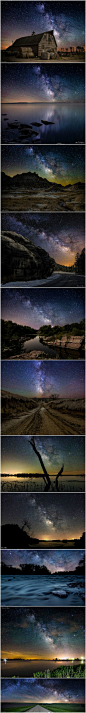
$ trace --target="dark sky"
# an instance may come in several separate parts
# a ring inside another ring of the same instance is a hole
[[[33,564],[34,566],[38,565],[41,567],[46,566],[50,574],[54,574],[56,572],[64,573],[65,572],[71,572],[69,571],[75,572],[77,566],[83,564],[84,550],[59,550],[34,550],[34,549],[30,551],[26,550],[5,550],[1,549],[1,561],[10,567],[15,567],[21,571],[21,564]]]
[[[68,102],[84,101],[85,82],[84,71],[84,64],[78,64],[74,65],[70,64],[66,65],[64,64],[56,66],[55,64],[26,64],[8,64],[2,65],[2,102],[55,102]]]
[[[62,704],[70,702],[74,703],[83,703],[84,705],[85,687],[84,680],[57,680],[52,679],[48,680],[25,679],[17,679],[13,680],[4,678],[1,682],[2,690],[2,701],[9,702],[13,701],[15,702],[17,701],[26,703],[33,702],[34,706],[37,702],[40,703],[64,703]]]
[[[60,398],[75,398],[75,399],[84,397],[84,376],[85,370],[84,361],[79,361],[75,360],[68,361],[62,360],[57,363],[54,361],[32,361],[22,361],[20,362],[16,360],[12,362],[10,361],[2,361],[2,389],[3,389],[12,393],[22,395],[28,398],[44,398],[52,396],[53,394],[58,396]]]
[[[74,262],[76,253],[81,251],[84,247],[85,237],[84,214],[77,214],[79,213],[69,214],[62,213],[47,215],[49,214],[42,213],[42,215],[39,213],[31,214],[20,212],[22,213],[2,213],[2,230],[11,230],[16,232],[30,239],[37,247],[40,246],[48,252],[50,256],[54,258],[56,262],[66,265],[72,265]]]
[[[72,185],[78,181],[84,182],[84,148],[80,146],[57,146],[56,145],[48,146],[44,145],[39,147],[35,145],[34,146],[16,146],[10,145],[2,148],[2,169],[6,174],[12,177],[17,174],[22,174],[22,171],[26,173],[29,171],[37,173],[40,177],[45,178],[50,182],[54,182],[65,186],[71,183]]]
[[[54,608],[50,607],[38,607],[34,608],[26,607],[2,607],[2,658],[12,659],[16,658],[21,659],[40,659],[51,660],[56,657],[59,659],[76,658],[80,658],[84,656],[84,648],[85,644],[84,633],[84,609],[81,607]]]
[[[79,45],[84,45],[85,39],[84,31],[85,19],[84,15],[85,13],[85,7],[84,2],[70,2],[68,3],[64,1],[60,2],[41,2],[37,1],[32,3],[24,1],[18,2],[6,2],[2,2],[2,48],[6,48],[19,37],[31,34],[34,30],[36,33],[53,30],[58,48],[62,46]]]
[[[19,324],[29,326],[37,330],[44,325],[48,326],[49,324],[53,327],[55,325],[63,326],[66,324],[71,324],[75,322],[79,323],[85,317],[85,306],[84,289],[64,289],[62,288],[58,289],[52,288],[52,290],[48,288],[44,289],[26,289],[15,288],[13,289],[2,289],[2,318],[5,320],[10,320]]]
[[[49,474],[56,474],[61,468],[64,462],[64,474],[71,475],[83,475],[85,466],[85,441],[84,436],[79,437],[75,436],[40,436],[35,436],[35,443],[43,459],[46,468]],[[42,473],[42,469],[38,458],[34,452],[28,436],[2,436],[1,441],[2,463],[2,473],[8,473],[12,475],[18,473]]]
[[[65,539],[63,538],[74,540],[74,538],[80,538],[84,529],[84,495],[76,493],[69,493],[47,494],[46,492],[46,498],[44,493],[38,494],[14,493],[4,494],[1,495],[2,505],[2,525],[9,524],[17,524],[22,527],[26,521],[25,529],[28,534],[38,537],[41,540],[50,541],[58,539]]]

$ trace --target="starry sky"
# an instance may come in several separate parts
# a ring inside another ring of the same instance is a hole
[[[67,289],[62,288],[58,289],[52,288],[52,290],[48,288],[41,289],[39,288],[33,290],[28,288],[23,289],[17,288],[12,289],[2,289],[2,317],[5,321],[10,320],[19,324],[29,326],[37,330],[44,325],[53,327],[55,325],[62,326],[76,322],[80,323],[81,320],[84,319],[85,313],[85,306],[84,289]]]
[[[16,146],[10,145],[2,148],[2,169],[6,174],[12,177],[17,174],[22,174],[22,171],[26,173],[29,171],[37,173],[37,175],[45,179],[45,178],[50,182],[59,184],[59,183],[65,186],[71,183],[72,185],[78,181],[84,182],[84,148],[80,146],[56,146],[57,145],[48,146],[44,145],[39,147],[35,145],[34,146]]]
[[[65,3],[65,0],[61,2],[41,2],[37,1],[32,3],[24,1],[16,3],[5,2],[5,12],[4,9],[4,2],[2,2],[2,49],[4,49],[10,45],[19,37],[32,34],[32,32],[38,33],[46,31],[53,30],[58,48],[73,45],[84,45],[85,39],[85,5],[83,1],[74,2]]]
[[[84,680],[73,680],[73,684],[71,680],[59,680],[53,679],[49,680],[33,679],[15,679],[15,681],[11,679],[2,678],[1,683],[2,701],[9,702],[13,701],[16,702],[21,701],[25,703],[33,702],[33,704],[40,703],[55,703],[60,702],[67,703],[71,700],[72,703],[83,703],[84,705],[85,687]]]
[[[25,237],[29,238],[37,247],[40,246],[48,252],[50,256],[54,258],[57,263],[63,264],[68,266],[74,264],[75,257],[76,253],[81,251],[84,247],[85,237],[84,214],[77,214],[79,213],[69,214],[62,213],[55,214],[35,213],[35,215],[30,213],[20,213],[2,213],[2,230],[10,230],[15,231]]]
[[[21,528],[25,523],[25,531],[32,536],[32,535],[41,540],[49,541],[67,538],[73,540],[76,538],[80,538],[84,529],[84,495],[76,493],[68,494],[69,493],[47,494],[40,493],[41,495],[37,493],[35,495],[24,493],[25,494],[19,493],[7,494],[3,493],[1,497],[2,507],[2,525],[9,524],[18,524]]]
[[[56,66],[55,64],[51,65],[47,64],[26,64],[14,64],[9,66],[9,64],[2,65],[2,102],[8,103],[11,102],[55,102],[68,102],[84,101],[85,83],[85,75],[84,64],[78,64],[74,65],[70,64],[66,65],[64,64]]]
[[[56,474],[61,468],[64,462],[64,475],[83,475],[85,467],[85,441],[84,436],[79,437],[75,436],[40,436],[35,436],[35,444],[40,453],[49,474]],[[7,473],[11,474],[20,473],[39,473],[43,472],[38,458],[33,450],[28,436],[2,436],[1,441],[2,467],[1,466],[2,474]]]
[[[22,396],[29,398],[46,398],[53,397],[53,394],[60,398],[73,398],[75,399],[84,397],[84,373],[85,369],[83,360],[80,362],[76,360],[72,361],[68,361],[62,360],[57,363],[54,361],[29,361],[22,361],[20,362],[16,360],[12,362],[10,361],[2,361],[2,389],[10,392]]]
[[[80,550],[57,550],[43,550],[30,550],[32,551],[24,550],[1,550],[1,561],[7,565],[7,567],[16,567],[20,572],[22,564],[33,564],[34,566],[38,565],[41,567],[46,566],[50,574],[58,573],[70,572],[70,571],[75,572],[76,568],[80,563],[81,567],[83,564],[84,550]]]
[[[51,660],[56,657],[59,659],[75,658],[84,656],[84,647],[85,643],[84,638],[84,612],[82,607],[77,608],[73,607],[62,608],[43,607],[17,607],[5,608],[2,608],[2,651],[1,656],[6,658],[15,659],[13,658],[24,659],[40,659]]]

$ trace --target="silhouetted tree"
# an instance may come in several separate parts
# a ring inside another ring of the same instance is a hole
[[[41,456],[37,448],[36,447],[34,437],[32,437],[30,441],[31,444],[33,449],[38,457],[41,464],[42,469],[44,474],[43,477],[46,485],[45,490],[47,491],[49,490],[51,485],[51,481],[49,476],[45,467]],[[47,484],[46,482],[47,480]]]
[[[75,272],[81,274],[85,274],[85,250],[84,247],[82,251],[80,255],[77,251],[77,253],[75,258],[74,269],[75,267]]]
[[[50,488],[51,484],[51,480],[49,474],[48,474],[43,462],[43,460],[37,448],[36,447],[34,438],[33,436],[30,440],[31,446],[32,444],[33,449],[38,457],[41,464],[42,469],[44,474],[43,477],[44,480],[46,484],[44,491],[48,491]],[[57,475],[56,476],[56,489],[58,492],[58,479],[62,474],[64,467],[64,463],[61,469]],[[54,492],[54,488],[52,484],[52,489]],[[46,481],[47,479],[47,483]]]
[[[60,471],[59,472],[56,476],[56,488],[58,492],[58,478],[62,475],[64,467],[64,463]]]

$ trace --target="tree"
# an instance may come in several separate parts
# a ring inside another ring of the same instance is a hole
[[[44,490],[47,491],[50,489],[51,483],[50,477],[44,465],[43,460],[37,448],[36,447],[34,437],[31,437],[30,442],[32,446],[33,449],[38,457],[41,464],[42,469],[44,474],[43,477],[44,481],[46,484],[46,485]],[[56,489],[58,492],[58,478],[62,475],[64,467],[64,463],[61,469],[57,475],[56,476]],[[52,485],[52,489],[54,492],[54,489]]]
[[[85,249],[83,249],[80,255],[77,251],[77,253],[75,259],[74,268],[76,273],[83,274],[85,274]]]
[[[37,448],[36,447],[34,437],[32,437],[30,441],[31,445],[32,445],[33,449],[38,457],[41,464],[42,469],[44,474],[43,478],[46,485],[45,490],[49,490],[50,488],[51,483],[50,478],[47,472],[45,467],[41,456]],[[47,480],[47,484],[46,482]]]

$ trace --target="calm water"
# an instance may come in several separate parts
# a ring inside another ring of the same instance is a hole
[[[41,342],[38,335],[32,339],[30,339],[24,342],[23,350],[27,352],[27,353],[34,350],[38,350],[49,354],[51,356],[57,356],[57,358],[59,358],[58,354],[58,350],[51,348]]]
[[[2,142],[7,143],[36,143],[36,142],[49,144],[56,143],[76,143],[85,141],[84,116],[84,103],[79,104],[75,103],[52,103],[44,103],[26,104],[22,103],[20,104],[2,104]],[[46,125],[41,122],[43,121],[49,122]],[[36,122],[40,124],[40,126],[36,127]],[[11,125],[13,122],[13,128]]]
[[[9,491],[17,491],[40,492],[44,492],[44,484],[43,477],[41,476],[37,478],[34,477],[36,476],[30,477],[29,476],[26,478],[13,476],[9,476],[1,477],[1,490],[6,492]],[[59,491],[62,492],[84,492],[85,488],[85,480],[84,476],[64,476],[64,474],[61,478],[60,476],[58,482]],[[56,479],[55,476],[50,476],[51,482],[51,491],[52,491],[53,486],[55,490],[55,483]]]
[[[57,358],[57,360],[62,359],[71,359],[75,358],[76,359],[85,358],[85,355],[83,351],[81,352],[81,356],[79,352],[73,350],[70,352],[67,350],[59,349],[54,347],[50,347],[46,344],[43,343],[45,342],[41,342],[39,337],[37,334],[37,336],[24,342],[23,350],[27,352],[27,353],[34,350],[38,350],[44,352],[50,356],[50,357]]]
[[[7,606],[33,606],[73,606],[84,606],[84,576],[74,574],[60,575],[3,575],[2,576],[1,592],[2,600],[2,605]]]
[[[64,666],[65,661],[61,661],[57,662],[53,661],[52,663],[50,660],[45,661],[45,660],[25,661],[20,661],[15,660],[17,661],[9,661],[5,664],[3,661],[2,666],[2,676],[5,677],[16,676],[29,678],[27,677],[33,677],[33,673],[37,671],[44,671],[47,669],[53,670],[61,665],[61,662]],[[72,665],[72,661],[71,660],[70,665]],[[77,664],[77,661],[75,661],[75,664]]]

